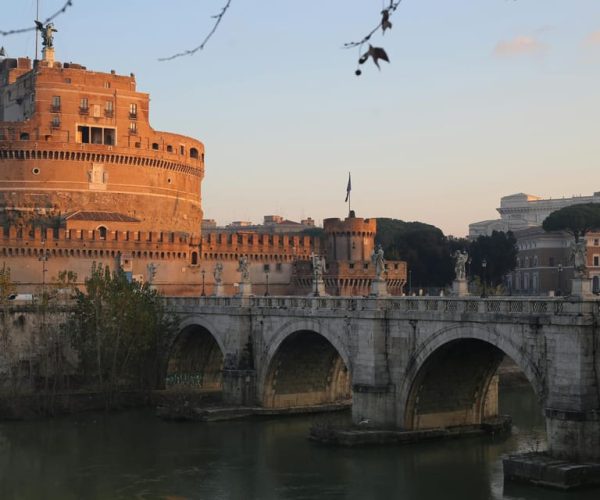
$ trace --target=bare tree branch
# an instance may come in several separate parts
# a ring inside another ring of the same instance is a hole
[[[44,20],[43,24],[47,24],[53,20],[57,17],[66,12],[67,9],[73,5],[73,0],[67,0],[63,6],[57,11],[46,19]],[[5,36],[23,33],[31,31],[35,31],[37,29],[36,25],[31,27],[11,30],[6,31],[4,30],[0,30],[0,35]]]
[[[359,53],[358,65],[362,65],[371,57],[378,69],[381,69],[378,63],[379,58],[388,62],[390,61],[384,49],[380,47],[373,47],[370,43],[367,51],[365,53],[361,53],[362,48],[380,28],[384,35],[385,31],[392,28],[392,24],[389,19],[399,6],[402,0],[390,0],[389,5],[380,12],[381,17],[379,23],[366,35],[359,41],[345,43],[343,47],[346,48],[353,48],[358,47]],[[355,71],[355,75],[360,76],[362,72],[358,67]]]
[[[172,60],[179,57],[191,55],[195,54],[198,50],[203,50],[206,44],[216,31],[223,18],[230,6],[232,0],[227,0],[226,4],[222,8],[219,14],[211,16],[216,20],[211,30],[204,39],[201,44],[196,47],[174,55],[157,59],[160,61],[167,61]]]
[[[355,42],[349,42],[344,44],[344,48],[349,48],[360,47],[370,40],[370,39],[375,32],[381,28],[384,33],[386,29],[391,28],[391,23],[389,23],[389,19],[394,11],[398,8],[402,0],[390,0],[389,6],[381,12],[382,17],[378,24],[365,36],[359,41]]]

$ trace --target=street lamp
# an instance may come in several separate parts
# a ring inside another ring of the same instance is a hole
[[[204,297],[206,296],[205,291],[205,272],[206,272],[203,268],[201,272],[202,276],[202,287],[201,296]]]
[[[269,275],[268,271],[265,271],[266,281],[266,288],[264,296],[269,296]]]
[[[487,291],[486,287],[487,285],[486,280],[487,276],[486,274],[487,262],[485,258],[484,258],[481,263],[482,269],[482,278],[483,284],[482,293],[481,297],[483,298],[487,297]]]
[[[558,281],[557,286],[557,291],[556,295],[559,296],[561,295],[561,277],[563,269],[563,268],[562,264],[558,264],[558,268],[557,277]]]

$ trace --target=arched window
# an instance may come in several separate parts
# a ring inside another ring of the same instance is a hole
[[[196,252],[192,252],[191,257],[191,265],[197,265],[198,263],[198,253]]]
[[[104,226],[100,226],[96,229],[98,230],[100,239],[106,239],[107,235],[107,228]]]
[[[190,151],[190,157],[194,159],[198,159],[198,152],[197,148],[191,148]]]

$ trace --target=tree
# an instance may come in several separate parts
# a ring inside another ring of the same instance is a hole
[[[471,262],[470,264],[471,276],[477,276],[480,281],[494,286],[498,286],[503,284],[505,276],[516,267],[516,259],[517,253],[516,240],[512,232],[493,231],[491,236],[480,236],[474,241],[470,245],[468,250]],[[483,266],[484,259],[486,263],[485,269]]]
[[[405,260],[411,275],[411,281],[414,286],[431,287],[443,287],[450,283],[454,277],[453,270],[453,264],[450,256],[451,246],[448,239],[438,227],[418,222],[407,222],[386,218],[377,218],[377,226],[376,241],[382,245],[387,260]]]
[[[551,213],[543,222],[542,228],[546,231],[565,231],[572,235],[577,243],[580,238],[584,238],[586,233],[590,231],[600,229],[600,204],[594,203],[587,203],[568,206]]]
[[[116,393],[122,389],[143,391],[157,387],[160,371],[160,353],[174,326],[174,321],[166,315],[160,296],[149,284],[136,281],[129,281],[122,270],[111,272],[108,266],[93,264],[90,276],[85,282],[85,293],[78,291],[74,317],[69,327],[73,340],[73,344],[80,357],[81,368],[85,381],[94,383],[105,396],[106,409],[113,407]]]

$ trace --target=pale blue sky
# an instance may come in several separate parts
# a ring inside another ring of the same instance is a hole
[[[107,0],[103,2],[74,0],[74,6],[56,20],[56,59],[77,62],[97,71],[135,72],[139,90],[151,93],[151,123],[157,129],[182,133],[202,140],[206,148],[206,175],[203,187],[204,216],[225,223],[235,220],[261,221],[264,214],[281,214],[291,219],[343,217],[347,209],[343,202],[348,171],[353,171],[352,203],[359,217],[382,216],[433,223],[449,234],[465,235],[468,223],[495,217],[500,196],[522,191],[554,198],[600,191],[600,141],[597,137],[600,113],[600,0],[405,0],[393,17],[394,28],[382,39],[392,64],[383,63],[381,72],[369,63],[360,78],[354,77],[357,50],[341,50],[342,43],[362,37],[376,22],[383,0],[310,0],[299,2],[276,0],[232,0],[231,8],[204,52],[169,62],[157,62],[156,58],[196,46],[204,37],[224,0]],[[34,16],[35,0],[0,0],[0,30],[29,25]],[[10,56],[34,55],[34,34],[0,37]],[[64,0],[41,0],[43,18],[62,6]]]

